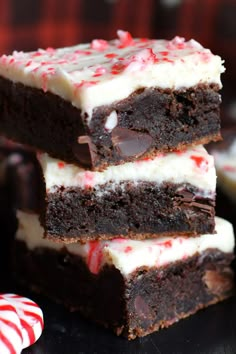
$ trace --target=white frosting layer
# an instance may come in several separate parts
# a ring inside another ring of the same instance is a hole
[[[98,273],[104,264],[113,264],[125,276],[127,276],[136,269],[143,266],[152,267],[160,267],[179,260],[183,260],[196,254],[200,254],[208,249],[217,249],[228,254],[234,251],[234,237],[232,225],[226,220],[216,217],[216,234],[208,234],[197,237],[191,238],[178,237],[174,238],[170,237],[163,237],[158,239],[146,240],[142,241],[130,240],[120,238],[109,241],[92,241],[82,245],[77,243],[75,244],[64,245],[43,239],[43,230],[39,222],[37,215],[28,214],[18,211],[19,226],[16,238],[26,243],[28,249],[33,250],[39,247],[44,247],[56,250],[65,249],[69,253],[83,257],[89,268],[92,273]]]
[[[231,199],[236,202],[236,138],[231,144],[228,149],[222,150],[214,150],[213,153],[215,159],[215,163],[218,179],[218,183],[220,186],[229,197]]]
[[[202,190],[203,195],[206,194],[206,196],[215,192],[216,182],[216,176],[213,157],[209,155],[203,146],[197,146],[191,149],[157,155],[154,159],[145,158],[145,159],[114,166],[110,166],[102,172],[94,171],[88,171],[75,165],[66,163],[50,157],[46,153],[38,154],[38,159],[41,164],[46,184],[47,191],[53,190],[53,186],[65,186],[63,187],[77,186],[83,188],[87,188],[91,187],[99,190],[99,186],[109,182],[112,189],[117,184],[123,181],[131,181],[135,183],[142,181],[154,182],[160,184],[164,182],[168,182],[178,184],[188,183]]]
[[[204,48],[194,40],[187,41],[183,38],[177,37],[170,41],[164,40],[133,39],[128,32],[118,31],[118,39],[109,42],[102,40],[95,40],[90,43],[59,49],[50,48],[27,53],[21,52],[15,52],[10,56],[3,55],[0,59],[0,75],[13,81],[48,91],[60,96],[88,114],[88,122],[91,117],[92,111],[95,107],[111,103],[125,98],[138,89],[146,87],[153,87],[177,89],[188,88],[200,84],[216,84],[221,87],[220,75],[224,70],[223,63],[220,57],[212,54],[210,50]]]

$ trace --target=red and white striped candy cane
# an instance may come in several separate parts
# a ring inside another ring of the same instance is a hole
[[[27,298],[18,295],[12,294],[1,294],[0,297],[4,299],[14,307],[19,318],[21,326],[21,330],[23,338],[22,348],[25,348],[35,343],[41,335],[44,325],[43,315],[42,311],[37,304],[33,301]]]
[[[0,297],[0,354],[20,354],[23,348],[23,343],[22,326],[19,319],[18,315],[14,306],[2,297]]]

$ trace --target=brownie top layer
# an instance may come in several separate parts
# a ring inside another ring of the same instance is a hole
[[[103,186],[108,183],[115,188],[116,185],[124,181],[129,181],[135,183],[144,181],[149,182],[154,182],[158,184],[165,182],[176,184],[188,183],[198,188],[204,197],[211,197],[215,194],[216,180],[216,176],[213,157],[209,155],[203,146],[197,146],[193,148],[181,151],[177,151],[168,153],[157,154],[155,158],[146,158],[116,166],[109,166],[103,171],[89,171],[72,164],[68,164],[62,161],[49,157],[48,154],[38,154],[38,158],[41,165],[45,180],[47,191],[53,191],[53,186],[75,187],[79,187],[83,189],[90,188],[99,189],[99,186]]]
[[[80,108],[86,115],[89,123],[94,108],[103,105],[108,105],[116,101],[124,99],[139,89],[147,87],[169,88],[175,90],[192,87],[201,84],[215,84],[221,88],[220,74],[224,71],[223,63],[220,57],[212,54],[210,50],[204,48],[194,40],[187,41],[183,38],[177,37],[170,41],[166,40],[152,40],[144,38],[133,39],[128,32],[118,31],[118,39],[110,41],[100,40],[94,40],[90,43],[59,49],[49,48],[27,53],[14,51],[10,56],[3,55],[0,59],[0,75],[13,81],[22,83],[27,86],[34,87],[51,92],[71,102],[73,106]]]
[[[28,249],[33,250],[36,248],[47,248],[54,249],[59,251],[63,249],[72,254],[78,255],[84,259],[92,273],[97,274],[104,264],[114,265],[125,276],[127,276],[138,268],[143,267],[160,267],[169,263],[188,258],[196,254],[200,254],[208,249],[217,249],[226,253],[232,253],[234,248],[234,237],[232,225],[226,220],[216,217],[216,234],[207,234],[192,238],[176,237],[177,238],[164,237],[157,239],[139,241],[117,238],[110,241],[91,241],[84,244],[78,244],[80,243],[62,245],[43,238],[43,229],[40,224],[37,214],[29,214],[19,211],[17,215],[19,222],[19,226],[16,238],[26,243]]]

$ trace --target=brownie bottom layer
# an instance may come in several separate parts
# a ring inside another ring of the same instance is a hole
[[[190,185],[181,185],[164,183],[160,186],[154,183],[146,182],[139,183],[138,186],[128,182],[125,182],[114,189],[109,189],[109,185],[101,186],[102,196],[93,190],[87,189],[86,191],[76,187],[65,188],[61,187],[55,188],[53,193],[48,193],[45,217],[42,222],[48,238],[52,238],[68,242],[73,242],[78,241],[84,242],[95,239],[110,239],[121,236],[127,238],[141,239],[150,238],[156,238],[163,235],[196,235],[213,233],[215,225],[214,218],[214,199],[198,197],[201,192]]]
[[[91,273],[82,258],[63,251],[57,251],[44,248],[38,248],[32,251],[28,250],[24,242],[16,241],[13,253],[13,267],[17,280],[63,304],[73,311],[78,310],[81,314],[90,319],[114,330],[117,335],[123,335],[131,339],[140,336],[144,336],[161,328],[169,326],[180,319],[186,317],[200,309],[224,299],[231,295],[233,291],[233,276],[230,266],[233,256],[232,254],[226,254],[216,250],[209,250],[200,255],[159,268],[142,268],[125,277],[113,266],[106,265],[97,275]]]

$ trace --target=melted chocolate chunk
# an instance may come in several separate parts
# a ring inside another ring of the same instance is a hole
[[[92,142],[89,136],[81,136],[79,137],[78,138],[78,143],[76,143],[73,147],[73,151],[76,158],[80,164],[87,167],[91,167],[94,163],[96,159],[97,154],[96,152],[96,148]]]
[[[189,191],[190,190],[181,189],[181,190],[179,189],[178,191],[179,197],[176,198],[176,201],[181,203],[186,202],[190,202],[194,200],[194,193]]]
[[[229,268],[225,268],[223,271],[215,270],[207,270],[204,275],[203,280],[205,283],[209,291],[215,295],[219,296],[228,292],[232,290],[233,276],[233,271],[228,267]]]
[[[199,208],[201,211],[206,213],[210,215],[210,216],[214,216],[214,200],[210,201],[210,205],[203,203],[198,200],[196,200],[196,197],[191,191],[182,189],[180,190],[178,190],[178,196],[175,197],[174,204],[178,206],[187,206]]]
[[[214,206],[212,206],[201,203],[193,201],[192,203],[191,201],[191,206],[197,207],[198,208],[202,210],[200,211],[202,211],[209,214],[210,215],[214,215]]]
[[[152,144],[153,140],[151,136],[147,134],[120,127],[117,127],[113,129],[112,134],[112,140],[113,144],[119,155],[127,158],[128,157],[138,157],[142,155],[149,150]]]

